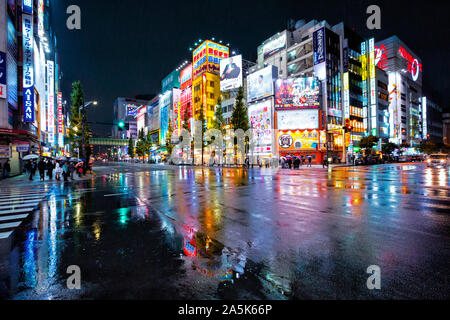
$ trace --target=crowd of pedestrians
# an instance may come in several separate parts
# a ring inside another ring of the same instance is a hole
[[[28,161],[25,165],[25,173],[29,178],[30,182],[34,179],[35,173],[39,171],[40,181],[45,181],[47,177],[50,181],[54,178],[58,181],[64,181],[75,180],[74,175],[77,174],[79,178],[86,173],[83,161],[76,164],[72,161],[63,161],[50,159],[40,158],[39,161],[33,160]]]
[[[301,166],[312,167],[312,157],[311,155],[303,156],[303,155],[299,157],[292,156],[286,157],[281,157],[280,162],[281,168],[286,169],[299,169]]]

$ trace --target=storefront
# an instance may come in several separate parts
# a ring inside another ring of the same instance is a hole
[[[294,156],[295,157],[305,157],[312,156],[312,164],[321,164],[326,156],[326,135],[325,131],[315,130],[279,130],[277,134],[278,149],[279,151],[280,157]]]

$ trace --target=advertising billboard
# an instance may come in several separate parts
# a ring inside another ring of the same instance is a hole
[[[34,82],[33,49],[33,20],[32,16],[27,14],[23,14],[22,17],[23,60],[23,106],[24,122],[34,123],[35,119],[34,90]],[[24,9],[25,7],[25,0],[24,2]]]
[[[283,80],[280,79],[275,82],[275,100],[276,110],[282,110],[306,108],[320,108],[320,81],[314,77],[310,77],[306,78],[294,78]]]
[[[173,70],[168,76],[162,80],[162,92],[164,93],[167,91],[172,89],[173,88],[179,88],[180,86],[180,72],[176,70]]]
[[[180,74],[180,89],[183,90],[187,88],[188,87],[192,86],[192,71],[193,65],[191,64],[189,64],[189,66],[182,70]]]
[[[160,114],[159,101],[157,101],[149,107],[147,109],[148,116],[149,122],[149,131],[151,132],[156,131],[160,129]]]
[[[262,52],[264,59],[265,59],[286,48],[287,42],[287,34],[284,32],[275,37],[275,38],[271,39],[266,43],[262,46]]]
[[[229,57],[229,47],[207,40],[202,43],[198,48],[194,50],[193,55],[193,78],[196,79],[200,76],[205,72],[220,74],[220,62],[221,60]]]
[[[55,121],[54,102],[55,97],[54,82],[54,62],[49,60],[47,63],[47,108],[48,136],[48,140],[49,144],[53,146],[55,143],[55,124],[54,126]]]
[[[274,84],[273,86],[274,78],[274,74],[277,74],[277,72],[273,73],[276,68],[272,66],[269,66],[252,74],[247,77],[248,89],[247,87],[248,93],[248,100],[249,102],[266,97],[273,95],[274,91]]]
[[[0,98],[6,99],[7,97],[6,87],[7,85],[6,72],[7,66],[6,57],[6,53],[0,51]]]
[[[127,104],[126,107],[126,112],[127,117],[130,116],[132,117],[136,117],[137,113],[137,111],[140,106],[138,106],[134,104]]]
[[[221,60],[220,65],[220,81],[221,91],[225,91],[233,89],[237,89],[243,85],[242,68],[242,55],[236,56]]]
[[[273,132],[272,109],[272,100],[267,100],[254,104],[248,105],[248,112],[250,128],[254,130],[254,138],[256,143],[254,152],[257,154],[268,154],[272,153]]]
[[[22,9],[23,13],[29,14],[32,15],[33,13],[33,0],[23,0],[22,5]]]
[[[57,99],[58,109],[58,143],[59,147],[63,147],[64,146],[63,121],[62,99],[62,93],[60,92],[59,91]]]
[[[17,60],[18,45],[17,43],[16,30],[12,21],[8,16],[7,31],[7,54],[6,58],[7,64],[7,75],[8,73],[7,82],[7,88],[8,102],[16,111],[18,108],[18,83]]]
[[[314,32],[313,37],[313,48],[314,54],[313,52],[314,60],[314,65],[317,65],[326,61],[326,50],[325,33],[325,29],[324,27]]]
[[[280,152],[288,152],[305,151],[318,150],[321,146],[321,140],[323,143],[326,135],[325,132],[317,130],[304,130],[302,131],[298,130],[296,131],[278,131],[278,144]]]
[[[281,111],[277,111],[276,115],[277,119],[277,130],[296,130],[315,129],[319,128],[319,110],[307,109],[309,110],[295,110]]]

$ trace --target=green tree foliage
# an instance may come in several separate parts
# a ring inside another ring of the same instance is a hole
[[[189,108],[185,107],[185,111],[183,117],[183,122],[182,126],[185,130],[189,130],[189,116],[188,109]]]
[[[362,138],[359,144],[360,148],[365,150],[367,152],[371,153],[373,149],[374,146],[378,143],[379,139],[376,137],[371,135],[371,136],[366,137]]]
[[[431,154],[438,153],[442,151],[443,149],[443,144],[438,144],[430,140],[425,140],[427,141],[422,141],[416,148],[419,152],[430,155]]]
[[[82,106],[84,99],[84,94],[82,85],[80,81],[72,82],[71,103],[71,108],[70,127],[68,131],[68,137],[71,142],[71,150],[73,154],[75,148],[79,148],[81,151],[82,143],[82,137],[83,133],[82,126],[82,115],[80,112],[80,107]],[[86,158],[92,154],[92,151],[89,144],[89,140],[92,136],[92,132],[90,130],[89,125],[85,123],[84,131],[86,139],[86,143],[85,150]]]
[[[245,130],[246,132],[249,128],[248,111],[244,103],[244,91],[243,87],[240,87],[236,98],[236,102],[232,112],[231,121],[234,130],[241,129]]]
[[[128,150],[128,154],[133,160],[134,156],[134,147],[135,147],[133,138],[132,137],[129,139]]]
[[[399,146],[393,143],[389,142],[382,146],[382,152],[386,155],[390,155],[392,154],[394,150],[399,149]]]
[[[223,117],[222,99],[219,96],[218,102],[216,107],[215,116],[213,123],[213,128],[218,130],[222,132],[223,135],[224,133],[224,131],[225,121]]]
[[[172,155],[172,151],[174,146],[172,142],[172,138],[173,130],[170,120],[169,122],[168,133],[167,132],[166,140],[166,144],[167,152],[170,158],[171,153]]]

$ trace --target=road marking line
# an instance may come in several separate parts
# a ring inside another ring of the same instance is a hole
[[[25,214],[21,215],[16,215],[10,216],[0,217],[0,221],[4,221],[15,220],[22,219],[22,220],[27,218],[28,216],[28,214]]]
[[[0,205],[11,204],[20,204],[33,203],[37,202],[38,203],[41,201],[38,199],[31,200],[19,199],[16,199],[12,200],[0,200]]]
[[[16,213],[22,213],[31,212],[35,210],[34,208],[29,209],[29,208],[25,209],[10,210],[6,211],[0,211],[0,215],[6,215]]]
[[[116,194],[110,194],[103,196],[106,197],[110,197],[124,195],[128,195],[128,193],[120,193]]]
[[[9,238],[9,237],[13,232],[11,231],[9,232],[4,232],[0,233],[0,239],[5,239]]]
[[[19,227],[22,222],[15,222],[13,223],[6,223],[0,224],[0,229],[7,229]]]
[[[4,206],[0,206],[0,212],[5,209],[25,208],[27,208],[28,207],[33,208],[37,207],[40,202],[40,201],[35,202],[27,204],[13,204]]]

